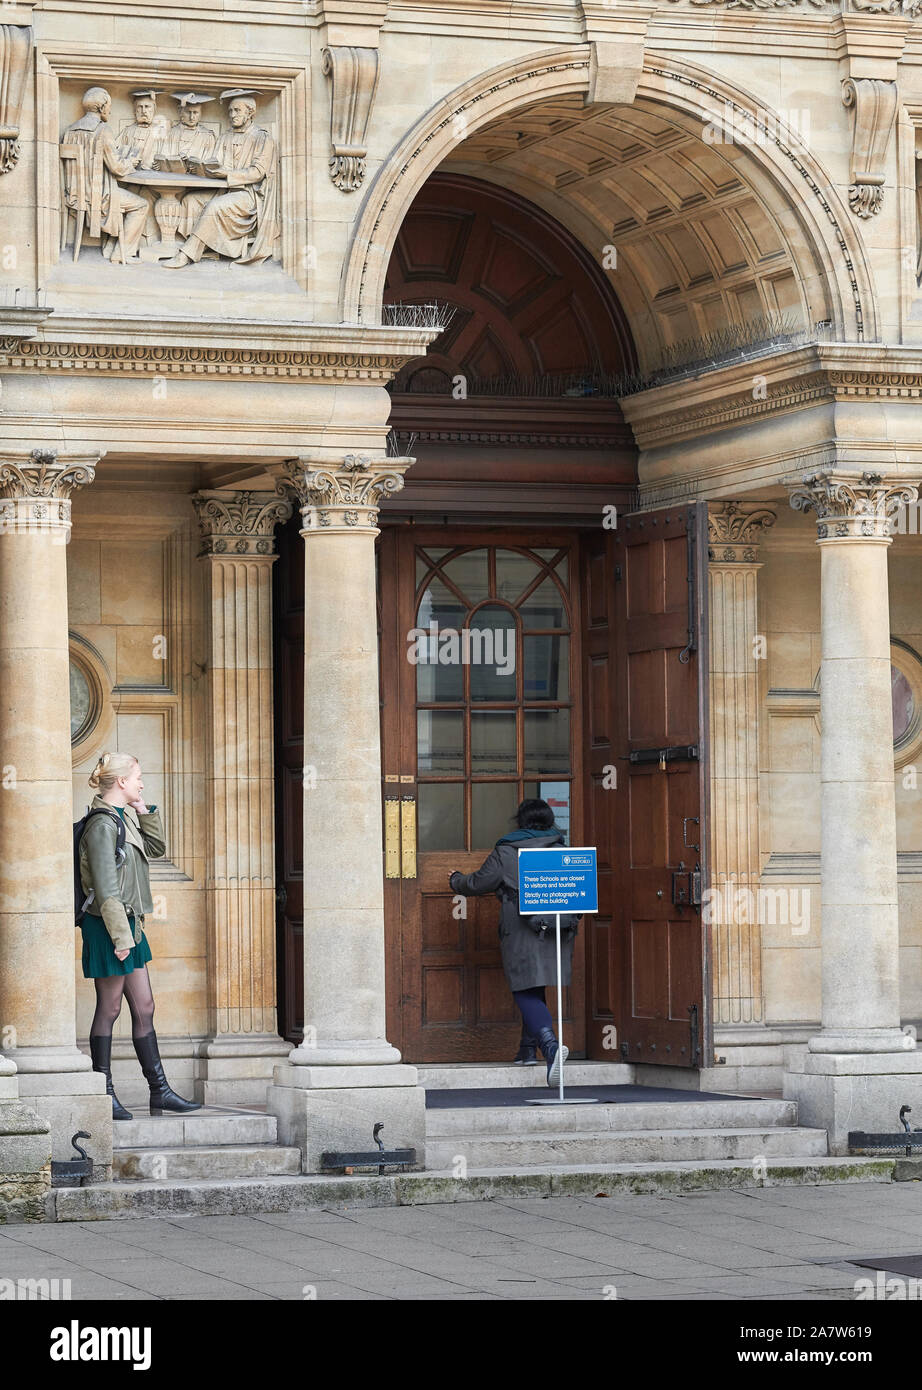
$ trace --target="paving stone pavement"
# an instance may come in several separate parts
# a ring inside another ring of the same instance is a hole
[[[489,1300],[856,1300],[856,1280],[875,1276],[855,1260],[922,1253],[922,1183],[726,1190],[678,1195],[478,1201],[397,1208],[340,1207],[296,1213],[0,1226],[0,1279],[69,1279],[72,1300]]]

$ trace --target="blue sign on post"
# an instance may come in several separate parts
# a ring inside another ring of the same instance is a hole
[[[519,912],[524,915],[580,913],[594,913],[598,911],[597,883],[597,859],[595,847],[560,847],[550,848],[520,849],[518,859]]]

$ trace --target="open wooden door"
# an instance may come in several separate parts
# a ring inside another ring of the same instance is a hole
[[[600,911],[590,930],[588,1031],[590,1056],[687,1067],[706,1065],[712,1053],[708,941],[700,906],[707,879],[708,774],[707,745],[707,505],[699,503],[620,517],[617,528],[583,538],[584,679],[587,841],[599,849]]]
[[[451,870],[476,871],[498,838],[509,831],[514,810],[523,798],[541,797],[553,804],[559,825],[582,843],[581,806],[572,804],[581,781],[579,688],[578,545],[575,531],[514,530],[412,526],[383,528],[379,544],[385,924],[388,1036],[409,1062],[510,1062],[518,1045],[522,1023],[503,973],[498,938],[499,903],[494,895],[456,901],[447,883]],[[565,1035],[572,1052],[584,1053],[582,931],[574,952],[573,983],[564,993]],[[435,630],[472,634],[469,661],[436,648]],[[548,1007],[556,1011],[556,991],[548,987]]]

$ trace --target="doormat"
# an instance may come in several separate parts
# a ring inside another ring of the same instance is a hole
[[[629,1084],[591,1086],[587,1085],[567,1086],[565,1081],[565,1096],[580,1097],[595,1097],[606,1103],[666,1103],[724,1101],[747,1102],[764,1098],[748,1094],[744,1096],[691,1090],[680,1090]],[[521,1106],[528,1100],[556,1094],[557,1088],[544,1086],[483,1089],[431,1089],[426,1092],[426,1108],[469,1108],[493,1106]]]
[[[858,1260],[854,1259],[849,1259],[848,1263],[871,1269],[884,1271],[889,1273],[922,1279],[922,1255],[913,1255],[891,1256]]]

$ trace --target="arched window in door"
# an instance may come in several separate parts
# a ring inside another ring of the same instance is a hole
[[[537,549],[505,545],[450,549],[418,546],[416,558],[417,769],[420,852],[488,849],[508,828],[517,804],[526,797],[541,797],[551,803],[561,830],[568,831],[571,799],[571,618],[567,548]]]

